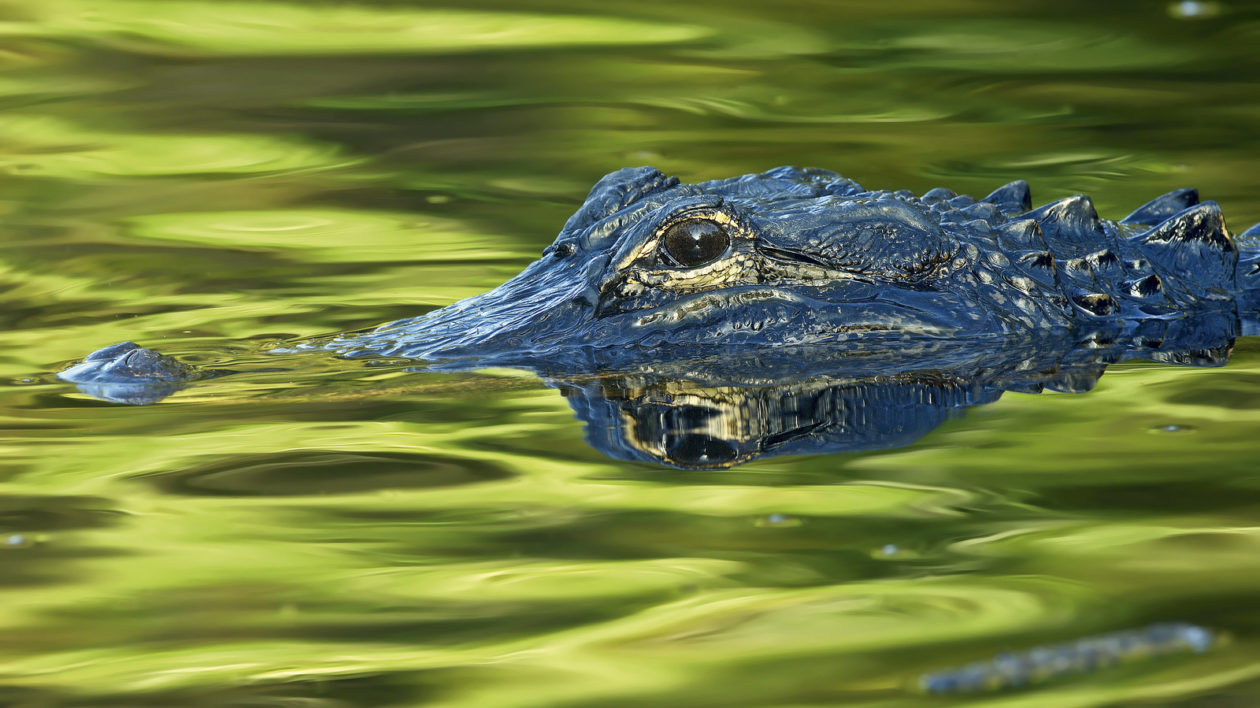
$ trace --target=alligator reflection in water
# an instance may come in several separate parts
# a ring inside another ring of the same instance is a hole
[[[596,375],[547,377],[562,391],[586,427],[589,444],[611,457],[654,462],[691,469],[724,468],[768,456],[890,449],[909,445],[967,407],[996,401],[1006,391],[1039,392],[1045,389],[1075,393],[1090,391],[1109,364],[1137,358],[1185,366],[1218,366],[1226,362],[1239,326],[1232,312],[1177,320],[1146,320],[1123,331],[1097,331],[1080,339],[1043,338],[901,341],[863,346],[794,348],[680,360],[663,357],[664,362],[630,371],[618,370],[615,363]]]
[[[1200,312],[1191,317],[1124,322],[1090,332],[1001,335],[955,339],[875,338],[851,342],[775,348],[728,348],[698,356],[688,347],[659,347],[649,363],[636,350],[583,350],[541,366],[518,365],[538,373],[550,385],[560,389],[586,427],[589,444],[611,457],[696,469],[726,468],[766,456],[866,451],[907,446],[968,407],[996,401],[1005,391],[1039,392],[1045,389],[1074,393],[1091,390],[1108,365],[1133,358],[1186,366],[1224,365],[1241,326],[1234,309],[1226,304],[1217,312]],[[82,392],[102,400],[141,405],[156,403],[190,383],[233,372],[194,367],[128,342],[99,350],[79,365],[99,378],[75,383]],[[475,368],[477,361],[458,360],[425,367],[431,371]]]
[[[690,185],[644,166],[618,170],[603,177],[542,256],[500,287],[429,313],[362,331],[298,342],[273,352],[330,351],[348,358],[404,358],[442,369],[505,366],[533,370],[567,392],[597,447],[617,457],[654,460],[685,467],[722,467],[770,454],[876,449],[908,444],[965,406],[994,401],[1005,390],[1087,390],[1108,364],[1134,356],[1203,366],[1223,362],[1241,317],[1251,318],[1260,307],[1260,224],[1233,238],[1217,205],[1184,188],[1157,197],[1118,222],[1103,220],[1082,194],[1033,209],[1028,184],[1015,180],[979,200],[938,187],[925,193],[871,191],[831,171],[793,167]],[[95,352],[57,375],[95,396],[128,403],[152,403],[187,382],[218,375],[125,342]]]

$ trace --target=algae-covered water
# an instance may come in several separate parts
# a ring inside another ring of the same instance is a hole
[[[1220,204],[1236,232],[1260,219],[1260,15],[1244,2],[675,3],[315,1],[7,0],[0,3],[0,706],[916,706],[1248,706],[1260,703],[1260,339],[1239,338],[1227,366],[1192,368],[1140,361],[1114,365],[1090,393],[1012,393],[954,416],[905,447],[765,458],[727,469],[683,470],[610,458],[592,447],[565,394],[522,370],[422,373],[317,355],[272,367],[263,347],[419,314],[496,285],[537,257],[602,173],[647,163],[692,182],[801,163],[835,169],[871,188],[924,190],[938,185],[980,196],[1011,179],[1028,179],[1038,203],[1083,192],[1111,219],[1174,187],[1193,186]],[[1192,623],[1214,633],[1210,650],[1169,654],[1024,689],[961,697],[924,695],[919,677],[996,655],[1160,622]],[[130,339],[187,361],[248,372],[197,383],[152,406],[126,406],[92,399],[51,374],[89,350]]]

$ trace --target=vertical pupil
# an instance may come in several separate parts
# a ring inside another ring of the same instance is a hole
[[[729,245],[729,237],[719,225],[710,221],[692,220],[678,223],[669,228],[664,237],[664,250],[667,257],[679,265],[692,267],[701,265],[713,260],[724,253]]]

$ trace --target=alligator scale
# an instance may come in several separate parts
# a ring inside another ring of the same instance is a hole
[[[1222,362],[1241,324],[1253,320],[1260,281],[1260,228],[1232,236],[1215,202],[1200,202],[1196,190],[1182,189],[1157,197],[1118,222],[1101,219],[1089,198],[1077,195],[1033,209],[1027,183],[1011,182],[979,200],[938,188],[917,196],[908,191],[869,191],[830,170],[790,168],[691,185],[644,167],[621,169],[602,178],[541,258],[500,287],[428,314],[383,325],[375,329],[293,344],[276,351],[329,350],[350,358],[403,358],[441,369],[512,365],[532,369],[569,395],[596,445],[619,456],[646,457],[682,465],[725,464],[772,452],[836,449],[826,436],[853,406],[844,392],[860,385],[862,401],[881,398],[869,387],[951,387],[967,395],[934,397],[951,409],[995,399],[1001,391],[1055,386],[1075,391],[1109,363],[1134,356],[1199,364]],[[106,398],[148,403],[164,395],[118,395],[116,386],[169,388],[209,374],[126,342],[97,352],[58,375]],[[699,461],[670,457],[670,412],[685,419]],[[742,404],[715,403],[702,392],[722,390],[721,401],[763,397],[761,422],[727,420]],[[893,445],[868,425],[859,448]],[[790,421],[775,422],[774,406],[791,408]],[[678,414],[686,405],[710,411],[697,418]],[[648,408],[652,424],[625,423]],[[822,421],[799,423],[806,408]],[[702,393],[678,393],[681,381]]]

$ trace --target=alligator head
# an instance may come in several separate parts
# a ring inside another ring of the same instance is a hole
[[[473,358],[482,363],[536,364],[578,349],[650,350],[718,343],[725,347],[807,345],[862,339],[952,338],[1037,331],[1063,331],[1090,319],[1165,316],[1232,299],[1238,252],[1214,202],[1199,203],[1195,190],[1178,190],[1152,201],[1118,224],[1100,219],[1088,197],[1076,196],[1032,210],[1027,183],[1015,181],[978,200],[938,188],[918,197],[909,192],[869,191],[831,171],[782,167],[764,173],[689,185],[649,167],[621,169],[602,178],[540,259],[500,287],[425,316],[392,322],[369,332],[319,343],[351,356],[393,356],[431,360]]]
[[[939,188],[917,196],[908,191],[869,191],[831,171],[788,167],[690,186],[645,166],[619,170],[602,178],[541,257],[508,282],[486,293],[422,316],[385,324],[373,330],[302,342],[275,351],[325,349],[351,357],[396,357],[424,360],[435,369],[506,365],[526,367],[559,385],[583,373],[639,375],[664,362],[713,364],[714,357],[751,362],[769,351],[861,350],[885,349],[877,358],[887,368],[896,355],[932,341],[960,342],[996,358],[1002,350],[1019,351],[1035,341],[1043,353],[1090,340],[1093,331],[1128,332],[1134,323],[1201,318],[1259,308],[1246,294],[1260,292],[1260,226],[1242,234],[1249,240],[1243,254],[1225,226],[1219,208],[1186,188],[1156,198],[1119,223],[1100,219],[1088,197],[1077,195],[1033,209],[1027,183],[1015,181],[978,200]],[[95,396],[128,402],[152,402],[184,382],[226,372],[189,369],[155,352],[125,344],[100,350],[58,376],[90,388]],[[1135,352],[1145,352],[1150,336],[1133,337]],[[835,365],[850,368],[852,356]]]
[[[568,347],[652,347],[720,342],[732,346],[813,344],[879,336],[952,337],[1069,325],[1054,279],[1022,272],[999,248],[1012,215],[1029,209],[1027,184],[1015,182],[980,201],[936,189],[919,199],[907,192],[870,192],[831,171],[785,167],[754,175],[688,186],[644,166],[616,171],[601,179],[543,256],[501,287],[424,316],[390,323],[368,333],[339,339],[330,346],[352,355],[385,355],[424,359],[460,357],[523,359],[544,358]]]

